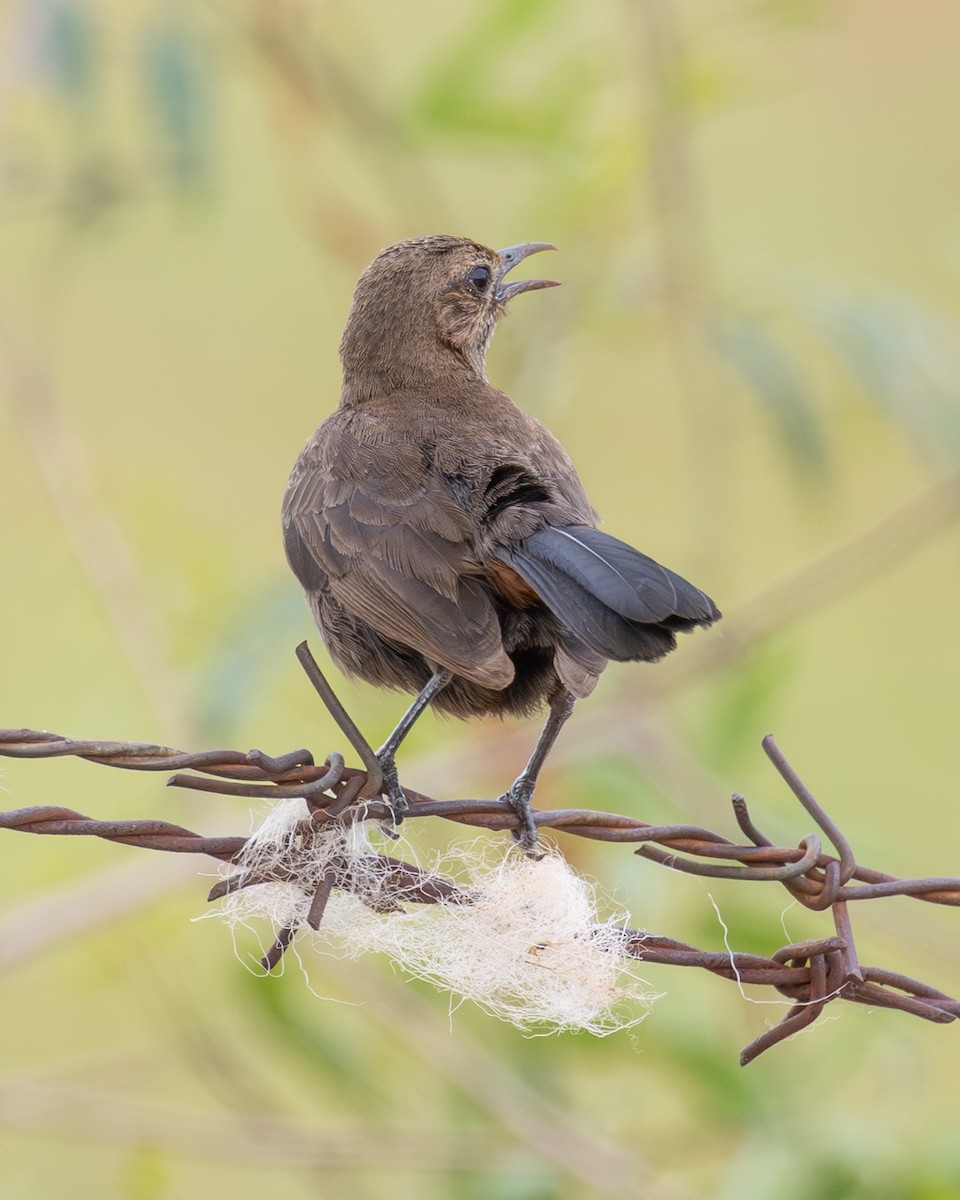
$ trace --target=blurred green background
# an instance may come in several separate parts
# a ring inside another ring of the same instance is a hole
[[[520,299],[494,342],[488,373],[566,443],[608,528],[696,580],[717,597],[727,619],[657,667],[613,666],[570,724],[537,796],[545,806],[599,806],[653,821],[692,821],[734,836],[728,793],[743,790],[761,827],[792,845],[811,825],[758,748],[770,730],[868,865],[903,875],[958,873],[960,400],[960,8],[951,0],[497,0],[389,5],[371,0],[18,1],[0,8],[0,474],[2,590],[0,724],[200,748],[329,749],[343,742],[292,657],[313,626],[282,554],[277,512],[290,464],[339,393],[338,341],[356,275],[383,245],[413,234],[450,231],[496,246],[549,239],[560,290]],[[307,953],[312,995],[293,961],[281,979],[253,978],[234,957],[228,932],[204,913],[204,865],[100,843],[5,835],[0,886],[0,1197],[499,1197],[924,1198],[960,1197],[958,1028],[837,1004],[815,1028],[742,1070],[737,1049],[783,1014],[700,972],[652,966],[644,974],[663,997],[633,1036],[529,1038],[372,960],[353,965]],[[733,948],[767,954],[785,941],[832,933],[829,918],[792,909],[776,886],[714,883],[669,873],[617,847],[563,840],[571,862],[614,892],[638,926],[722,950],[721,912]],[[97,817],[163,816],[208,833],[245,833],[246,807],[76,761],[2,762],[3,808],[60,802]],[[409,785],[440,797],[498,794],[527,757],[535,723],[459,725],[424,718],[400,764]],[[960,991],[957,912],[896,898],[854,910],[861,958]],[[333,679],[374,745],[393,724],[403,698]],[[446,827],[417,834],[438,845],[458,835]]]

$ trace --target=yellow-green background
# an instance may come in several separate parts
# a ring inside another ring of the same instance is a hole
[[[521,298],[491,351],[489,374],[566,442],[609,529],[696,579],[718,599],[727,619],[658,667],[614,666],[571,723],[538,795],[545,806],[597,805],[654,821],[693,821],[733,835],[727,795],[741,789],[774,839],[792,845],[810,825],[758,748],[771,730],[867,864],[904,875],[958,873],[960,641],[956,484],[960,431],[960,8],[951,0],[490,0],[462,3],[20,0],[0,8],[0,724],[183,746],[327,750],[343,741],[301,677],[292,650],[313,628],[282,555],[277,512],[287,472],[307,435],[337,401],[337,344],[355,276],[382,245],[421,232],[459,232],[494,246],[550,239],[561,290]],[[0,1197],[499,1197],[924,1198],[960,1197],[960,1029],[836,1003],[815,1028],[742,1071],[736,1052],[784,1010],[750,1004],[732,984],[679,968],[646,969],[662,998],[635,1036],[529,1038],[372,961],[350,965],[306,953],[316,999],[293,964],[279,980],[248,975],[219,922],[190,923],[205,907],[201,864],[78,839],[40,839],[3,834],[0,1008]],[[833,930],[828,917],[799,912],[775,886],[711,883],[666,872],[619,847],[563,840],[572,862],[615,892],[638,926],[721,950],[717,903],[735,949],[760,952]],[[164,816],[208,833],[244,833],[247,807],[76,761],[2,763],[3,808],[60,802],[96,817]],[[441,797],[498,794],[524,760],[534,725],[452,724],[425,717],[402,757],[409,784]],[[898,898],[853,909],[861,958],[960,991],[958,913]],[[336,681],[373,743],[391,726],[403,699]],[[418,835],[438,845],[457,834],[451,826]]]

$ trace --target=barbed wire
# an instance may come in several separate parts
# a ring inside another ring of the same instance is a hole
[[[960,1002],[924,983],[888,969],[862,965],[857,957],[848,903],[901,895],[947,906],[960,906],[960,877],[899,878],[858,864],[849,843],[768,735],[763,749],[817,828],[792,847],[777,847],[755,826],[743,795],[732,796],[734,818],[746,841],[743,845],[697,825],[652,825],[625,815],[586,809],[534,810],[536,827],[599,841],[640,844],[635,854],[674,870],[710,878],[779,883],[801,904],[814,911],[832,910],[834,935],[784,946],[770,957],[730,951],[705,951],[668,937],[640,930],[624,931],[623,954],[647,962],[700,968],[744,986],[772,987],[793,1003],[782,1020],[748,1045],[740,1055],[743,1064],[813,1022],[834,999],[899,1010],[940,1024],[960,1017]],[[375,753],[339,702],[304,643],[296,649],[299,660],[335,721],[361,758],[364,768],[349,767],[335,751],[318,765],[309,749],[300,749],[275,757],[261,751],[209,750],[191,753],[155,744],[75,739],[32,729],[0,729],[0,755],[21,758],[77,757],[119,769],[172,772],[168,785],[247,798],[304,798],[310,816],[300,829],[306,841],[328,822],[366,820],[391,823],[395,814],[382,796],[383,783]],[[0,812],[0,828],[45,835],[90,836],[163,852],[203,854],[225,862],[239,862],[248,838],[237,836],[207,837],[163,820],[97,820],[65,807],[45,805]],[[471,899],[450,881],[395,858],[378,856],[384,882],[379,906],[400,911],[403,902],[461,904]],[[518,817],[504,801],[484,799],[436,800],[405,787],[408,805],[404,820],[435,817],[492,831],[517,829]],[[350,872],[333,862],[321,881],[303,885],[312,897],[306,923],[316,930],[334,886],[350,891]],[[242,873],[218,882],[208,897],[213,901],[239,889],[267,882],[300,883],[289,861],[280,869]],[[282,928],[261,963],[269,971],[279,962],[297,932],[295,926]],[[835,853],[824,852],[825,840]]]

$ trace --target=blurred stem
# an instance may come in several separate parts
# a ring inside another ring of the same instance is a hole
[[[0,316],[0,370],[5,372],[11,412],[36,466],[38,476],[63,531],[73,547],[91,589],[104,610],[126,658],[165,735],[176,742],[188,740],[190,705],[181,679],[173,664],[172,650],[124,534],[109,510],[100,500],[83,438],[70,424],[45,363],[47,358],[38,346],[25,349],[13,336],[8,316]]]
[[[619,1200],[666,1200],[679,1192],[654,1179],[654,1170],[634,1156],[596,1136],[572,1114],[555,1105],[480,1041],[472,1039],[464,1028],[458,1028],[456,1036],[438,1040],[435,1005],[424,1002],[409,988],[398,989],[395,978],[383,982],[381,975],[360,962],[347,963],[332,956],[324,962],[325,975],[336,979],[365,1000],[364,1012],[385,1030],[392,1041],[403,1043],[450,1084],[499,1121],[510,1136],[523,1143],[589,1191],[588,1195],[615,1197]]]
[[[196,885],[197,865],[190,855],[159,855],[151,859],[140,856],[80,877],[56,887],[49,883],[39,895],[9,906],[0,917],[0,970],[7,972],[43,955],[57,951],[65,941],[72,945],[140,912],[187,883]]]
[[[762,640],[817,611],[877,575],[884,573],[960,520],[960,471],[956,471],[903,504],[885,517],[764,589],[725,617],[715,636],[701,638],[668,670],[648,674],[644,690],[645,698],[657,699],[681,689],[715,669],[741,657]]]
[[[695,542],[704,554],[717,554],[724,543],[726,524],[725,486],[723,469],[725,428],[716,401],[716,380],[709,356],[709,315],[708,260],[698,177],[692,149],[686,96],[684,46],[675,0],[628,0],[628,13],[639,29],[640,73],[647,85],[647,119],[650,139],[649,184],[658,240],[659,292],[680,403],[685,416],[685,436],[690,455],[687,482],[691,490],[697,531]]]
[[[291,1182],[309,1196],[384,1195],[383,1191],[360,1190],[359,1172],[423,1172],[425,1195],[439,1195],[444,1180],[435,1177],[450,1172],[477,1174],[479,1187],[489,1186],[491,1195],[541,1194],[530,1190],[515,1194],[516,1178],[533,1174],[532,1188],[542,1172],[518,1166],[504,1150],[502,1141],[482,1131],[415,1130],[380,1126],[360,1121],[331,1123],[259,1112],[240,1124],[235,1116],[131,1095],[127,1081],[118,1086],[115,1077],[130,1070],[129,1057],[111,1065],[114,1075],[77,1086],[75,1063],[63,1072],[66,1083],[37,1072],[38,1079],[19,1074],[0,1081],[0,1129],[6,1137],[17,1134],[80,1144],[87,1149],[119,1146],[136,1155],[148,1147],[157,1155],[177,1155],[189,1161],[262,1171],[261,1180],[252,1175],[250,1195],[280,1195],[289,1200]],[[113,1194],[131,1196],[174,1194],[139,1185]],[[190,1196],[218,1193],[189,1191]],[[224,1185],[223,1194],[237,1194]]]
[[[279,144],[285,149],[284,160],[302,223],[316,244],[333,249],[351,262],[369,257],[371,246],[395,239],[395,230],[380,232],[375,219],[338,195],[336,177],[331,173],[329,156],[321,152],[337,121],[351,129],[353,144],[370,173],[380,179],[380,193],[392,203],[396,222],[410,230],[420,230],[425,212],[431,213],[435,223],[449,225],[446,209],[426,156],[419,152],[392,111],[379,103],[364,79],[352,75],[313,34],[308,19],[315,7],[300,0],[256,0],[242,7],[247,15],[239,14],[236,4],[207,1],[252,46],[267,69],[265,90]],[[377,79],[375,63],[368,78]]]

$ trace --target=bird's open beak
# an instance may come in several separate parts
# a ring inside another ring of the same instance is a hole
[[[501,249],[498,253],[504,265],[497,282],[495,295],[497,299],[504,302],[523,292],[555,286],[559,286],[559,281],[544,279],[534,279],[505,283],[504,278],[515,266],[529,255],[543,251],[557,249],[551,243],[529,242]]]

